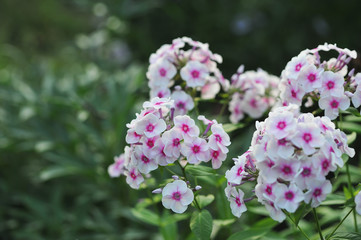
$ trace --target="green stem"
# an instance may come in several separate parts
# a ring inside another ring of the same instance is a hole
[[[164,168],[169,172],[174,175],[178,175],[178,174],[169,169],[165,166]]]
[[[329,240],[337,230],[342,224],[351,213],[354,209],[354,206],[341,221],[331,233],[326,239],[327,240]]]
[[[313,213],[315,218],[318,231],[319,235],[320,235],[320,239],[323,240],[324,240],[324,238],[322,234],[321,228],[319,222],[319,220],[317,214],[316,208],[313,208]]]
[[[178,162],[180,161],[176,161],[179,167],[181,168],[183,176],[186,181],[188,181],[187,178],[185,170],[185,167],[182,167],[180,163]],[[193,200],[195,206],[196,206],[199,211],[201,211],[201,209],[199,203],[197,202],[196,195],[194,198],[194,202]]]
[[[306,238],[309,240],[310,240],[310,239],[307,235],[297,223],[296,225],[296,222],[294,220],[287,211],[283,210],[283,211],[286,215],[299,230],[305,237]]]
[[[353,200],[354,202],[355,195],[354,197],[354,192],[352,187],[351,176],[349,170],[349,166],[347,162],[346,165],[346,170],[348,181],[348,188],[350,193]],[[356,211],[353,211],[354,225],[356,233],[357,231],[358,233],[358,227],[357,222]]]

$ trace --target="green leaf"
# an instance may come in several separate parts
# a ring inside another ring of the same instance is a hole
[[[361,239],[361,233],[351,232],[338,232],[336,233],[332,236],[332,239],[335,240],[346,240],[344,239],[353,240],[357,240]],[[326,237],[327,239],[327,236]]]
[[[238,129],[244,128],[246,125],[243,123],[238,123],[236,124],[224,124],[222,125],[225,132],[229,133]]]
[[[56,178],[61,177],[72,175],[81,175],[87,173],[87,170],[84,169],[76,166],[56,166],[54,167],[50,167],[44,170],[40,173],[40,179],[43,181],[45,181]]]
[[[198,239],[205,240],[209,240],[212,230],[212,225],[213,223],[211,214],[206,210],[202,210],[201,212],[194,212],[192,215],[190,223],[190,227],[192,231]]]
[[[353,132],[360,133],[361,135],[361,125],[356,123],[347,122],[343,122],[341,126],[342,126],[343,130],[349,132]]]
[[[352,132],[351,134],[347,135],[347,144],[349,145],[353,143],[356,139],[357,135],[356,132]]]
[[[232,224],[238,219],[234,218],[232,219],[214,219],[213,221],[213,225],[219,226],[220,227],[224,227]]]
[[[160,227],[160,231],[164,240],[176,240],[178,237],[178,230],[177,226],[176,221],[163,221],[172,217],[174,215],[170,214],[169,215],[169,211],[164,211],[164,213],[162,217],[162,223]]]
[[[152,225],[159,226],[160,224],[160,219],[158,215],[153,212],[149,210],[144,208],[142,209],[134,209],[134,207],[131,211],[133,215],[134,216],[138,219],[144,222]]]
[[[230,240],[236,240],[240,239],[245,240],[251,240],[260,239],[269,232],[272,228],[278,224],[279,223],[270,218],[265,218],[256,223],[250,228],[236,233],[232,235],[227,239]]]
[[[343,186],[344,196],[345,194],[345,199],[348,200],[348,199],[352,198],[351,192],[349,190],[346,186]]]
[[[206,206],[213,202],[215,198],[214,195],[210,194],[206,196],[204,195],[200,195],[196,196],[196,198],[198,202],[201,209],[202,209]]]
[[[303,202],[301,205],[301,206],[298,207],[297,211],[292,215],[294,215],[294,219],[297,227],[300,220],[301,219],[311,211],[311,209],[310,205]]]
[[[187,165],[185,169],[187,172],[188,173],[195,176],[200,176],[215,175],[219,175],[217,174],[216,174],[215,170],[209,167],[200,165]]]
[[[360,117],[361,117],[359,110],[355,109],[357,108],[349,107],[346,111],[350,113],[355,116]]]
[[[326,199],[320,204],[325,206],[330,205],[341,205],[345,203],[345,197],[341,195],[333,194],[329,194],[326,198]]]

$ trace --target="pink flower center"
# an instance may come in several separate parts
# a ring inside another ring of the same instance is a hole
[[[286,125],[285,121],[280,121],[279,123],[278,121],[277,127],[278,129],[283,130],[286,126]]]
[[[149,159],[144,155],[142,155],[141,160],[145,163],[149,163]]]
[[[305,133],[303,136],[303,140],[307,143],[309,143],[312,139],[312,135],[309,133]]]
[[[285,198],[288,200],[293,200],[294,198],[294,193],[291,191],[287,191],[285,194]]]
[[[322,169],[325,170],[327,170],[329,166],[329,163],[328,159],[325,159],[323,160],[321,166],[322,164]]]
[[[268,195],[272,195],[272,186],[271,188],[268,184],[265,190]]]
[[[154,147],[154,140],[153,139],[149,139],[146,144],[148,144],[146,145],[150,148]]]
[[[200,72],[197,70],[193,70],[191,73],[192,77],[195,78],[199,78]]]
[[[172,196],[172,199],[177,200],[175,201],[180,201],[181,197],[182,197],[180,193],[181,192],[176,191],[178,192],[174,192]]]
[[[163,68],[162,67],[159,71],[159,73],[162,77],[166,76],[167,71]]]
[[[316,197],[320,196],[322,193],[322,189],[318,188],[316,188],[313,193],[313,196]]]
[[[137,177],[135,173],[133,172],[132,171],[130,175],[133,180],[135,180]]]
[[[297,95],[296,91],[292,89],[291,91],[291,95],[293,98],[297,98]]]
[[[198,153],[200,151],[200,147],[198,145],[194,145],[192,148],[193,153]]]
[[[253,108],[257,108],[257,103],[256,99],[252,99],[249,104],[251,104],[249,105]]]
[[[182,109],[186,108],[185,107],[185,106],[184,102],[180,101],[177,103],[177,108]]]
[[[273,161],[269,160],[268,164],[267,164],[269,168],[272,168],[275,164]]]
[[[240,176],[243,171],[243,168],[241,167],[239,167],[237,172],[237,176]]]
[[[302,173],[300,174],[304,177],[307,177],[311,175],[311,168],[305,167],[304,166]]]
[[[295,66],[295,71],[298,72],[299,72],[302,66],[302,64],[300,63]]]
[[[292,172],[293,172],[291,167],[287,165],[285,165],[284,167],[283,165],[282,171],[285,175],[292,174]]]
[[[287,142],[285,138],[278,140],[278,145],[283,146],[285,146]]]
[[[174,140],[173,138],[173,146],[177,147],[180,143],[180,142],[179,138],[175,138]]]
[[[183,132],[187,133],[189,130],[189,126],[185,124],[183,124],[182,127]]]
[[[222,137],[218,134],[217,135],[216,133],[215,138],[217,142],[221,142],[222,141]]]
[[[307,76],[309,77],[307,77],[310,82],[314,82],[316,79],[316,75],[313,73],[312,73]]]
[[[146,128],[146,129],[148,132],[152,132],[154,129],[154,125],[152,124],[148,124]]]
[[[328,90],[333,89],[335,84],[334,83],[333,81],[328,81],[326,85],[328,89]]]
[[[164,94],[162,92],[158,92],[157,96],[160,98],[163,98]]]
[[[241,201],[239,197],[238,198],[237,196],[235,201],[238,207],[240,207],[242,205]]]
[[[219,152],[217,151],[213,151],[212,155],[214,159],[217,159],[219,155]]]
[[[339,102],[335,100],[332,100],[330,103],[331,108],[338,108],[339,104]]]

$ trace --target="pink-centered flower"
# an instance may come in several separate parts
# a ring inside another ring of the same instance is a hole
[[[310,92],[316,89],[321,87],[322,84],[321,75],[322,74],[324,70],[321,68],[317,69],[315,65],[311,64],[304,67],[301,71],[297,79],[297,80],[303,88],[304,89],[306,93]]]
[[[272,112],[270,113],[268,119],[264,122],[266,122],[266,130],[270,133],[277,139],[282,139],[296,132],[296,120],[291,112],[285,111],[280,113],[276,112]]]
[[[355,209],[358,214],[361,215],[361,190],[355,197],[355,201],[356,207]]]
[[[183,139],[183,137],[180,131],[181,130],[179,130],[175,128],[170,129],[172,130],[166,131],[164,132],[162,136],[162,140],[165,146],[164,151],[164,152],[167,156],[172,157],[176,159],[180,157],[181,142]]]
[[[181,213],[185,212],[188,207],[188,206],[194,199],[194,195],[191,189],[188,188],[186,183],[184,181],[180,180],[175,180],[174,182],[170,183],[169,183],[163,188],[162,193],[162,203],[165,208],[170,209],[176,213]]]
[[[170,79],[171,79],[176,75],[177,71],[175,66],[166,59],[162,58],[158,60],[155,63],[150,65],[147,74],[148,79],[152,81],[155,86],[167,85],[168,84]]]
[[[298,207],[300,203],[300,202],[304,200],[304,195],[302,191],[294,184],[291,183],[289,186],[282,184],[277,185],[274,189],[275,195],[276,195],[276,199],[275,203],[279,208],[284,209],[291,213],[294,213]]]
[[[174,101],[175,109],[175,116],[180,115],[185,115],[186,113],[194,108],[194,103],[192,97],[183,91],[181,90],[177,90],[172,93],[171,97]]]
[[[134,189],[139,189],[139,185],[144,181],[144,179],[142,175],[138,170],[136,166],[131,166],[127,169],[129,170],[125,172],[126,177],[126,181],[129,186]]]
[[[209,71],[207,67],[203,64],[198,61],[190,61],[181,69],[180,74],[183,80],[186,81],[188,87],[201,87],[205,85],[207,77],[209,76]]]
[[[247,209],[243,201],[244,193],[241,189],[238,189],[238,192],[234,187],[231,191],[230,198],[229,198],[231,210],[233,215],[239,218],[242,214],[243,212],[247,211]]]
[[[305,193],[305,199],[304,199],[306,203],[311,203],[311,207],[314,208],[318,207],[321,203],[322,201],[326,199],[327,195],[332,192],[332,185],[330,181],[329,180],[326,180],[322,181],[314,181],[312,185],[309,190]]]
[[[124,168],[126,163],[125,156],[126,155],[122,154],[121,155],[114,157],[114,163],[112,164],[108,167],[108,173],[110,177],[115,178],[113,177],[118,177],[123,174],[125,169]]]
[[[339,111],[340,110],[346,110],[350,105],[350,100],[347,96],[343,95],[339,96],[329,96],[321,97],[319,101],[319,105],[321,109],[325,110],[325,115],[331,119],[332,120],[333,120],[338,117]]]
[[[340,96],[344,94],[344,79],[342,75],[338,73],[335,73],[331,71],[325,71],[322,75],[321,77],[322,83],[320,90],[322,96],[330,96],[328,95],[335,96]]]
[[[207,142],[203,139],[198,137],[195,138],[194,138],[189,141],[185,140],[181,145],[181,153],[186,157],[188,162],[192,164],[197,164],[203,161],[203,162],[207,162],[211,159],[209,149]]]
[[[324,142],[324,138],[321,134],[319,127],[314,123],[302,123],[302,122],[298,124],[297,128],[297,132],[293,138],[291,139],[292,143],[298,147],[298,148],[302,148],[305,154],[309,155],[315,153],[317,148],[322,146]]]
[[[176,116],[174,119],[174,124],[175,124],[174,128],[179,130],[181,133],[184,139],[188,141],[191,141],[192,138],[200,136],[199,135],[199,129],[195,124],[194,120],[189,117],[190,116],[184,115],[186,116]]]
[[[213,170],[214,169],[219,169],[222,164],[222,163],[226,158],[228,156],[219,149],[213,150],[215,149],[210,149],[210,153],[212,165]]]
[[[228,151],[227,145],[228,146],[231,144],[229,135],[225,132],[222,126],[222,124],[213,124],[211,128],[212,133],[209,137],[209,147],[214,150],[220,149],[223,153],[228,153],[229,149]]]
[[[236,184],[240,184],[242,181],[243,176],[246,174],[245,168],[246,160],[246,159],[243,155],[235,159],[235,164],[231,169],[226,171],[225,175],[228,182],[231,183]]]
[[[148,114],[138,122],[136,124],[135,128],[135,132],[140,135],[144,135],[149,138],[154,136],[159,135],[166,129],[166,124],[164,120],[159,118],[152,114]]]

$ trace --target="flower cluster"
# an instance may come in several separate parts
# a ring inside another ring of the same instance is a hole
[[[174,39],[171,44],[165,44],[150,56],[150,64],[147,73],[147,78],[149,79],[150,95],[151,98],[156,97],[164,98],[171,97],[175,103],[175,116],[185,114],[194,107],[194,103],[192,97],[195,97],[196,91],[201,91],[201,97],[205,99],[212,99],[220,90],[220,84],[225,88],[230,84],[222,75],[220,71],[217,67],[217,63],[222,63],[222,56],[212,53],[209,49],[208,45],[191,39],[187,37]]]
[[[361,74],[354,75],[354,69],[348,71],[347,65],[351,60],[357,56],[356,51],[351,51],[348,49],[342,49],[333,44],[325,44],[311,50],[304,50],[297,56],[292,58],[287,64],[282,73],[281,87],[281,93],[280,95],[283,105],[290,103],[301,105],[304,98],[308,100],[305,105],[307,107],[312,106],[314,101],[318,101],[319,107],[325,111],[325,115],[332,120],[338,117],[339,110],[347,110],[350,106],[350,98],[353,104],[357,109],[361,104]],[[338,51],[338,58],[332,58],[327,61],[321,61],[320,52],[323,51],[332,51],[330,50]]]
[[[218,124],[215,120],[211,121],[202,116],[198,118],[206,125],[206,129],[202,134],[194,120],[187,115],[178,116],[174,116],[175,109],[173,99],[155,97],[150,101],[144,102],[143,109],[131,123],[127,124],[128,129],[126,137],[126,142],[131,146],[126,146],[124,154],[114,158],[116,162],[109,166],[108,170],[110,177],[117,177],[125,174],[127,183],[134,189],[138,189],[140,184],[144,181],[145,176],[160,166],[165,166],[181,160],[187,164],[197,164],[211,161],[213,169],[219,168],[226,157],[230,143],[230,139],[227,133],[223,130],[222,124]],[[170,201],[164,200],[163,203],[166,208],[171,208],[174,212],[179,212],[182,208],[178,205],[173,206],[170,202],[171,199],[178,200],[183,204],[189,201],[189,195],[183,185],[179,189],[179,197],[169,196],[169,192],[165,191],[167,187],[163,189],[163,197]],[[186,194],[185,200],[181,200],[183,195],[181,194]]]
[[[291,213],[295,212],[302,201],[316,208],[332,190],[331,182],[326,179],[327,175],[343,165],[342,154],[346,154],[353,158],[355,153],[354,149],[348,147],[346,135],[334,126],[328,117],[314,117],[311,113],[299,114],[299,108],[292,104],[286,107],[280,107],[273,111],[265,121],[256,123],[256,130],[253,136],[250,150],[236,160],[234,166],[225,173],[229,184],[225,191],[231,202],[242,202],[241,195],[232,189],[246,181],[257,180],[255,194],[260,202],[266,207],[273,219],[281,222],[286,218],[283,209]],[[240,216],[240,207],[235,215]]]
[[[231,100],[229,106],[229,111],[231,112],[230,119],[232,123],[236,123],[243,119],[245,113],[255,119],[259,118],[276,102],[276,98],[279,94],[278,86],[280,81],[278,77],[269,74],[261,69],[254,71],[249,71],[243,72],[244,68],[242,64],[238,69],[236,74],[231,77],[231,84],[228,92],[232,94]]]

